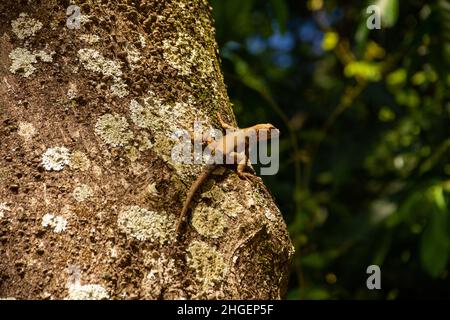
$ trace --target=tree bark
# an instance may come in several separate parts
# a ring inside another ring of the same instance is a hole
[[[231,123],[235,122],[222,76],[209,3],[201,0],[144,1],[44,0],[2,0],[0,7],[0,297],[23,299],[277,299],[282,297],[287,281],[289,263],[293,250],[282,216],[262,183],[241,181],[232,170],[218,170],[197,196],[183,242],[175,242],[174,229],[186,191],[202,169],[200,165],[179,165],[172,160],[171,151],[176,141],[172,135],[174,130],[191,128],[195,120],[203,121],[206,127],[219,127],[214,115],[217,110],[228,116]],[[73,9],[66,11],[71,4],[79,5],[81,16]]]

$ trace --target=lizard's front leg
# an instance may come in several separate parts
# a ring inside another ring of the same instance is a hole
[[[218,111],[216,114],[219,122],[222,128],[226,130],[230,130],[235,131],[239,129],[237,128],[232,126],[224,122],[222,118],[220,113]]]
[[[191,141],[194,145],[195,141],[201,141],[202,146],[210,145],[210,144],[214,142],[214,140],[207,132],[203,132],[199,135],[195,135],[193,130],[191,129],[188,130],[188,131],[190,138]]]

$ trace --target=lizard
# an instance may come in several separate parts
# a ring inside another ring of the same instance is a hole
[[[227,134],[216,140],[210,137],[202,135],[202,145],[210,149],[212,155],[218,154],[227,160],[227,164],[231,163],[237,165],[236,172],[239,178],[249,180],[255,176],[252,173],[246,172],[250,149],[250,135],[255,135],[256,141],[263,139],[270,139],[274,129],[278,135],[279,131],[271,123],[259,124],[245,128],[234,127],[226,123],[222,118],[219,112],[217,112],[217,118],[223,130],[226,130]],[[177,235],[180,236],[183,226],[187,219],[189,207],[196,193],[208,179],[211,173],[219,166],[224,164],[213,163],[205,166],[202,171],[187,192],[186,196],[177,225],[176,230]],[[195,137],[191,131],[191,140],[195,142]],[[265,135],[259,134],[265,130]]]

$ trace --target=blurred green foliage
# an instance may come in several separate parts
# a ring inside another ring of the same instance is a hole
[[[263,122],[271,122],[281,129],[280,154],[280,170],[277,175],[263,177],[284,215],[297,252],[293,262],[287,299],[378,299],[450,297],[449,257],[450,249],[450,226],[449,209],[450,187],[450,74],[450,3],[446,0],[420,1],[379,0],[375,1],[270,0],[212,0],[225,78],[240,126]],[[382,274],[382,290],[367,290],[366,285],[366,268],[372,264],[379,264]],[[368,30],[366,23],[369,16],[366,10],[373,3],[381,8],[381,29]]]

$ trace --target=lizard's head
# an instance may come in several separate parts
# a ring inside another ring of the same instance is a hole
[[[269,140],[273,138],[274,137],[278,137],[280,133],[280,132],[276,127],[269,123],[265,124],[259,124],[253,127],[256,131],[258,140]]]

